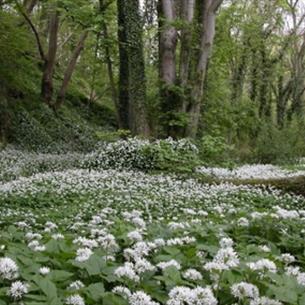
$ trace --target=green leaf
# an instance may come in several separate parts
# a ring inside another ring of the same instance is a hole
[[[276,299],[283,302],[294,305],[297,304],[298,296],[297,292],[295,290],[287,288],[288,287],[278,287],[271,285],[273,286],[269,286],[269,290],[274,294]]]
[[[56,301],[57,299],[57,290],[55,284],[48,279],[40,277],[36,277],[35,281],[37,285],[47,297],[47,301],[50,302]],[[55,302],[54,305],[56,304]]]
[[[95,301],[99,301],[103,296],[105,291],[103,283],[94,283],[96,284],[92,284],[87,287],[86,290],[87,293],[90,298]]]
[[[97,275],[101,274],[102,269],[106,266],[106,263],[98,255],[94,254],[89,258],[89,260],[84,263],[85,268],[90,276]]]
[[[119,296],[112,293],[106,293],[103,297],[103,305],[128,305],[128,302],[126,300]]]
[[[67,280],[74,275],[73,274],[73,273],[68,272],[66,271],[58,270],[54,270],[50,273],[51,279],[55,282],[62,282]]]

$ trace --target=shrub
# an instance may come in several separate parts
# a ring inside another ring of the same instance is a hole
[[[207,135],[203,137],[202,138],[200,142],[200,157],[203,161],[205,163],[211,165],[230,165],[232,158],[233,146],[227,144],[226,139],[220,136],[213,136]]]
[[[95,151],[87,156],[84,162],[84,166],[91,169],[104,168],[123,168],[128,169],[151,170],[188,171],[193,169],[199,162],[198,155],[198,149],[193,143],[188,140],[184,139],[177,141],[170,139],[151,142],[147,140],[142,140],[135,138],[130,138],[125,140],[121,140],[111,143],[100,142]]]
[[[291,124],[287,126],[282,129],[279,129],[273,125],[269,123],[264,124],[258,137],[256,142],[256,146],[254,150],[254,162],[279,164],[284,163],[294,163],[304,156],[305,152],[305,145],[304,141],[305,137],[304,128],[296,122],[292,122]]]

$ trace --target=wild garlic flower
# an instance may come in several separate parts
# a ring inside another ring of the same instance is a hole
[[[114,271],[114,275],[120,278],[126,278],[131,280],[135,282],[139,282],[140,278],[139,277],[134,269],[134,264],[129,262],[125,262],[125,263],[123,266],[119,267]]]
[[[79,290],[85,287],[85,285],[79,280],[73,282],[69,285],[68,289],[71,290]]]
[[[128,299],[130,305],[158,305],[159,303],[153,301],[150,296],[145,293],[146,292],[140,291],[136,291],[138,292],[132,293],[132,294]]]
[[[272,252],[271,251],[270,247],[266,246],[268,245],[260,245],[258,248],[262,251],[266,253]]]
[[[46,267],[42,267],[39,269],[39,273],[42,275],[46,275],[50,273],[50,268]]]
[[[135,242],[142,241],[143,239],[143,237],[141,233],[137,230],[133,231],[132,231],[127,234],[127,237],[131,240]]]
[[[52,236],[52,239],[56,240],[60,240],[64,239],[64,235],[60,233],[54,233],[56,234],[52,234],[51,238]]]
[[[281,255],[280,258],[285,264],[289,264],[295,262],[296,260],[294,256],[288,253],[285,253]]]
[[[219,243],[220,247],[223,248],[229,248],[233,247],[234,242],[233,241],[231,238],[222,238]]]
[[[77,255],[75,259],[78,262],[84,262],[88,260],[91,256],[93,253],[91,249],[87,248],[81,248],[77,250]]]
[[[113,293],[121,295],[123,298],[128,299],[131,295],[131,293],[129,289],[123,286],[117,286],[112,289],[112,291]]]
[[[231,290],[232,295],[236,298],[240,299],[241,300],[246,299],[244,298],[257,299],[259,296],[259,292],[258,288],[254,285],[246,282],[242,282],[232,285]]]
[[[12,280],[17,278],[18,276],[18,267],[16,263],[10,258],[6,257],[2,258],[0,258],[0,278],[7,280]]]
[[[136,260],[134,266],[135,271],[136,269],[137,274],[141,274],[145,272],[152,271],[154,271],[156,269],[148,260],[144,258],[139,258],[141,259]]]
[[[13,282],[7,293],[8,295],[9,296],[16,300],[17,300],[21,299],[24,295],[28,293],[28,285],[20,281],[15,281],[17,282]]]
[[[84,300],[80,295],[76,294],[71,296],[70,296],[66,299],[65,304],[70,305],[85,305],[85,301]]]
[[[181,286],[179,287],[175,287],[170,291],[169,295],[169,299],[166,304],[169,305],[185,305],[183,304],[191,305],[195,304],[202,305],[217,305],[218,303],[211,289],[208,287],[205,288],[199,287],[192,289],[188,287],[185,287]]]
[[[172,260],[165,262],[159,262],[161,263],[157,264],[157,267],[161,269],[161,270],[165,270],[165,269],[170,267],[174,267],[179,270],[181,269],[181,266],[176,260],[172,259]]]
[[[242,217],[237,220],[237,225],[241,227],[248,227],[249,225],[250,224],[248,219],[244,217]]]
[[[268,259],[261,259],[256,262],[252,262],[247,264],[251,270],[256,271],[266,271],[270,272],[275,273],[277,272],[277,268],[274,262]]]
[[[202,280],[203,277],[202,276],[200,272],[195,269],[188,269],[184,272],[183,273],[183,277],[188,280],[194,281],[198,281]]]

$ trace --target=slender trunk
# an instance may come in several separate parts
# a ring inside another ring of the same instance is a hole
[[[41,90],[41,95],[42,99],[46,104],[51,105],[52,98],[53,94],[53,79],[54,69],[56,61],[57,45],[58,32],[59,26],[59,15],[57,11],[51,13],[50,22],[49,29],[50,27],[49,34],[49,47],[47,57],[44,64],[43,71]]]
[[[291,95],[291,87],[293,83],[294,82],[290,81],[285,85],[284,84],[284,79],[282,75],[280,75],[278,79],[278,86],[277,105],[277,123],[279,128],[283,128],[284,126],[288,101]]]
[[[248,47],[248,42],[244,40],[243,46],[244,48],[240,51],[242,52],[240,60],[236,65],[237,66],[232,68],[233,72],[231,73],[233,74],[232,79],[232,91],[231,100],[236,103],[240,100],[243,94],[243,91],[246,73],[247,66],[248,52],[246,52],[246,51]]]
[[[119,67],[120,65],[119,74],[119,99],[118,112],[119,120],[121,124],[121,128],[125,129],[129,129],[129,70],[129,66],[127,46],[127,35],[126,30],[125,1],[123,0],[117,0],[118,12],[118,29],[119,51]]]
[[[256,102],[257,96],[258,78],[258,67],[257,58],[257,54],[256,50],[253,49],[252,52],[252,61],[251,74],[251,78],[250,83],[251,81],[250,90],[250,98],[252,102]]]
[[[93,68],[91,82],[90,87],[91,85],[89,99],[88,104],[91,104],[93,101],[94,103],[95,89],[95,85],[97,73],[97,70],[95,66]],[[101,32],[98,32],[96,36],[96,41],[94,53],[94,62],[97,62],[99,50],[99,45],[101,36]]]
[[[194,16],[195,4],[195,0],[182,0],[181,6],[182,14],[182,18],[185,23],[184,28],[181,33],[181,41],[180,62],[179,77],[182,88],[184,93],[184,97],[182,103],[182,112],[186,112],[189,101],[188,84],[190,73],[190,67],[192,51],[191,44],[192,46],[192,39],[193,37],[192,28]]]
[[[203,98],[203,90],[204,82],[206,77],[209,57],[211,52],[214,40],[215,35],[216,15],[216,11],[220,5],[222,1],[212,0],[207,0],[199,6],[202,10],[201,15],[201,26],[200,49],[199,54],[193,81],[194,83],[192,91],[192,96],[193,100],[189,112],[189,121],[188,125],[186,129],[186,136],[191,137],[195,137],[197,133],[198,129],[201,112],[201,106]]]
[[[108,44],[106,44],[105,47],[105,56],[107,67],[108,74],[110,86],[112,97],[113,102],[116,109],[117,117],[117,122],[120,129],[124,128],[122,122],[121,122],[118,114],[119,110],[118,95],[114,76],[113,67],[111,56],[111,52]],[[109,39],[108,29],[106,23],[103,23],[102,27],[103,35],[104,39],[107,40]]]
[[[8,109],[7,111],[8,106],[6,98],[1,98],[0,101],[0,144],[6,144],[7,134],[8,129],[9,125],[9,114]],[[4,94],[3,96],[5,96]]]
[[[55,108],[57,109],[61,106],[64,101],[67,89],[76,66],[77,62],[78,59],[84,47],[85,41],[87,38],[89,33],[86,29],[86,31],[82,33],[78,42],[74,50],[69,63],[65,72],[63,81],[56,100]]]
[[[271,113],[271,107],[268,93],[269,85],[269,80],[270,68],[269,63],[267,57],[266,50],[264,45],[263,44],[260,51],[261,59],[261,76],[259,92],[259,98],[260,102],[259,109],[259,115],[262,119],[262,117],[266,118],[270,117]]]

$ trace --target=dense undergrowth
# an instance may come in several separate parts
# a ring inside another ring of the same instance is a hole
[[[201,149],[189,140],[175,141],[171,139],[151,142],[133,138],[114,142],[101,142],[90,152],[74,152],[59,154],[29,152],[8,148],[0,152],[0,305],[12,304],[39,305],[45,304],[62,305],[102,304],[107,305],[226,305],[231,304],[258,305],[304,305],[305,295],[304,227],[305,211],[305,198],[264,186],[237,185],[236,181],[213,183],[213,177],[202,173]],[[272,166],[258,167],[263,180],[264,176],[286,175],[290,180],[293,171]],[[252,167],[231,173],[243,173],[243,179]]]
[[[115,118],[111,110],[104,106],[100,106],[97,104],[88,104],[72,97],[63,106],[56,114],[50,107],[41,103],[37,97],[33,96],[32,98],[28,97],[25,99],[11,99],[7,104],[6,109],[2,108],[0,111],[5,112],[6,123],[5,130],[5,140],[7,144],[13,145],[19,149],[37,152],[45,152],[59,153],[75,151],[91,151],[99,139],[99,135],[114,129],[115,124]]]

